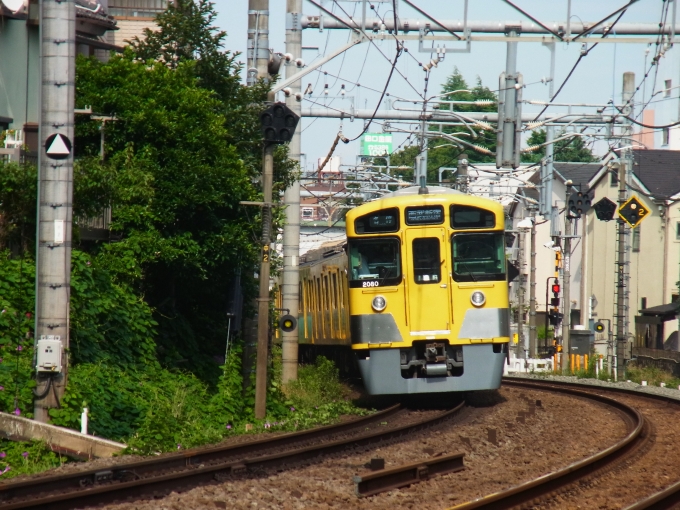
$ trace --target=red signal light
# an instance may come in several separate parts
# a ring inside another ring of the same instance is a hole
[[[560,285],[558,284],[553,284],[552,287],[552,292],[555,294],[559,294],[560,290]]]

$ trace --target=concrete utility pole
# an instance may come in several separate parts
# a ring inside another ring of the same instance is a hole
[[[273,177],[273,155],[275,147],[272,143],[266,143],[264,149],[262,180],[263,195],[262,214],[262,247],[259,277],[258,320],[256,375],[255,404],[255,418],[263,419],[266,413],[267,368],[268,360],[269,328],[269,288],[270,272],[271,212]],[[269,80],[268,65],[270,56],[268,35],[269,31],[269,0],[249,0],[248,21],[248,40],[247,57],[248,61],[247,84],[252,87],[260,79]],[[268,101],[274,102],[274,94],[269,94]]]
[[[73,184],[73,157],[71,146],[74,134],[75,80],[75,59],[76,53],[75,30],[76,7],[74,0],[65,0],[58,2],[40,2],[41,80],[41,103],[39,167],[36,293],[36,307],[34,335],[37,359],[41,356],[39,345],[40,339],[56,342],[51,347],[62,370],[53,367],[51,372],[38,369],[34,416],[37,421],[49,422],[49,409],[57,407],[64,393],[68,369],[69,325]]]
[[[533,358],[537,356],[537,338],[536,315],[536,254],[536,206],[531,207],[532,219],[532,225],[530,233],[530,300],[529,323],[529,356]]]
[[[506,68],[505,72],[501,74],[499,82],[499,112],[497,142],[497,154],[496,163],[497,167],[516,168],[520,165],[520,148],[521,116],[520,105],[522,80],[516,69],[517,61],[517,42],[510,39],[507,43]],[[522,28],[518,27],[508,27],[507,36],[515,39]]]
[[[261,78],[268,79],[268,66],[270,55],[268,34],[269,36],[269,0],[248,0],[248,30],[247,53],[247,85],[252,86]]]
[[[269,336],[269,301],[270,260],[271,224],[271,212],[273,177],[273,157],[275,145],[266,143],[264,150],[262,182],[263,188],[262,225],[263,223],[261,261],[259,275],[258,324],[255,406],[255,419],[264,419],[266,412],[267,368]],[[269,97],[273,102],[273,94]]]
[[[563,308],[564,312],[562,320],[562,370],[565,371],[569,370],[570,352],[570,341],[569,334],[571,323],[570,283],[570,266],[571,246],[572,224],[568,207],[565,207],[565,229],[563,249],[563,283],[562,287],[563,297]],[[571,181],[567,181],[566,195],[565,202],[566,203],[571,192]]]
[[[518,228],[518,249],[519,271],[518,281],[517,302],[518,311],[517,315],[518,341],[516,348],[516,358],[525,357],[524,340],[524,330],[523,326],[524,322],[523,318],[524,296],[525,289],[524,286],[525,280],[524,273],[525,263],[524,242],[525,228]]]
[[[628,231],[625,223],[621,218],[617,218],[617,259],[616,263],[617,277],[616,289],[617,293],[616,308],[616,348],[615,352],[617,376],[620,379],[625,377],[625,359],[627,339],[627,324],[628,320],[627,293],[628,268],[627,259],[627,245],[626,240]],[[618,176],[619,180],[618,201],[620,208],[627,199],[627,184],[629,176],[632,172],[632,148],[627,148],[622,153]],[[632,101],[635,84],[635,74],[627,71],[623,76],[622,98],[624,106],[624,114],[629,117],[633,115]],[[632,132],[632,126],[630,122],[625,129],[625,136],[631,137]]]
[[[295,317],[299,317],[299,250],[300,228],[300,182],[296,179],[284,193],[286,221],[283,233],[283,269],[281,290],[282,294],[282,307]],[[294,58],[301,57],[302,33],[300,22],[302,14],[302,0],[286,0],[286,52],[294,56]],[[291,332],[282,332],[282,383],[297,379],[299,326]],[[289,145],[289,158],[299,162],[301,149],[301,124],[299,122]],[[301,103],[295,99],[295,94],[301,92],[301,81],[296,81],[290,85],[291,93],[286,101],[288,107],[298,115],[301,115]],[[296,74],[297,69],[295,65],[287,65],[285,74],[286,80]]]
[[[467,194],[468,188],[468,162],[467,155],[464,153],[458,156],[456,183],[457,190]]]

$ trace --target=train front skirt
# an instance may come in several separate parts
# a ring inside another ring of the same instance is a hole
[[[367,358],[357,360],[366,391],[371,395],[455,392],[496,389],[500,387],[504,364],[507,356],[507,344],[498,352],[494,352],[494,344],[479,344],[463,345],[464,370],[462,375],[454,376],[406,378],[402,377],[400,366],[400,353],[398,349],[370,349]]]

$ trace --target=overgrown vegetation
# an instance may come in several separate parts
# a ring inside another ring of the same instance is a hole
[[[0,439],[0,478],[4,479],[26,474],[31,474],[43,471],[52,468],[58,467],[68,461],[69,459],[51,451],[45,443],[36,441],[32,442],[16,442],[5,439]]]
[[[261,201],[260,175],[261,147],[258,116],[264,106],[267,84],[246,88],[240,84],[241,64],[224,47],[226,34],[213,28],[214,6],[205,0],[176,0],[157,20],[160,29],[105,63],[79,56],[76,66],[76,106],[90,106],[98,114],[116,117],[105,125],[105,161],[100,160],[100,122],[81,116],[77,119],[75,147],[74,214],[74,247],[72,255],[69,366],[68,385],[59,407],[49,412],[54,424],[79,429],[82,407],[88,407],[90,433],[127,443],[131,452],[150,454],[217,441],[230,434],[274,428],[289,430],[330,422],[341,414],[358,412],[345,397],[335,370],[327,359],[302,370],[302,379],[285,396],[280,381],[280,354],[275,349],[269,382],[266,420],[253,420],[254,383],[244,391],[242,339],[229,331],[226,312],[229,286],[238,277],[247,303],[257,290],[254,275],[259,261],[258,242],[261,232],[259,210],[239,206],[240,200]],[[37,172],[35,166],[0,163],[0,410],[32,418],[34,381],[33,354],[35,251]],[[78,231],[78,220],[99,215],[104,207],[111,207],[111,242],[82,241]],[[23,462],[27,470],[56,465],[53,455],[34,445],[17,447],[28,456],[11,454],[13,472]],[[283,146],[275,153],[275,191],[284,189],[295,176],[296,168]],[[278,209],[274,211],[275,223],[283,216]]]

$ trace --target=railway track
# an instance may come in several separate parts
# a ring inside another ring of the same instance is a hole
[[[374,444],[401,437],[438,424],[459,412],[464,406],[464,402],[454,408],[416,422],[389,429],[349,435],[345,438],[332,440],[334,436],[365,428],[370,424],[382,423],[386,418],[395,416],[402,409],[398,405],[372,415],[341,424],[288,434],[251,442],[199,450],[189,450],[159,458],[113,466],[109,469],[99,469],[33,479],[0,485],[0,505],[4,510],[49,508],[53,510],[68,509],[146,496],[155,496],[175,490],[184,490],[206,483],[255,470],[293,464],[340,451]],[[394,480],[387,477],[380,481],[387,487],[394,486]],[[317,440],[317,444],[309,445],[311,440]]]
[[[587,485],[607,473],[623,465],[632,465],[636,458],[643,456],[650,449],[650,425],[637,409],[620,401],[601,394],[607,392],[631,395],[632,391],[621,388],[579,386],[578,390],[572,384],[556,382],[538,382],[519,379],[505,378],[503,384],[507,386],[547,391],[554,391],[600,402],[617,410],[623,418],[627,428],[627,432],[624,438],[603,451],[533,480],[518,485],[453,507],[449,510],[462,510],[504,508],[529,508],[552,504],[561,495],[579,491],[579,487]],[[674,508],[680,503],[680,481],[659,492],[627,507],[626,510],[636,510],[651,509],[658,510]],[[647,398],[667,404],[679,404],[677,400],[662,395],[650,394],[641,394],[637,392],[633,396],[640,398]]]

